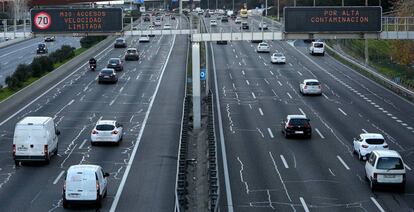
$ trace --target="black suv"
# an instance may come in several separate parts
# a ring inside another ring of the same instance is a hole
[[[309,138],[311,138],[312,134],[312,130],[311,126],[309,122],[310,120],[304,115],[288,115],[281,123],[281,128],[282,134],[284,134],[286,138],[290,137],[291,136],[301,136]]]
[[[221,22],[228,22],[228,17],[227,16],[223,16],[221,19]]]
[[[38,46],[36,52],[38,54],[47,54],[48,52],[48,51],[47,47],[45,43],[42,43],[38,44]]]
[[[121,59],[119,58],[110,58],[107,65],[107,68],[111,68],[115,70],[116,71],[123,71],[123,64]]]

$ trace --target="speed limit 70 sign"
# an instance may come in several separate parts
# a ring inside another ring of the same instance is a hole
[[[34,16],[34,23],[35,27],[41,30],[48,29],[50,27],[52,20],[51,21],[51,16],[47,13],[43,11],[42,11],[38,13]]]

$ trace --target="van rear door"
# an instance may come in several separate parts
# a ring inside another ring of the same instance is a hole
[[[66,180],[66,199],[69,200],[80,200],[78,201],[86,200],[84,201],[92,200],[96,200],[97,198],[97,193],[96,176],[94,172],[88,171],[75,171],[68,173]]]
[[[43,128],[35,127],[27,127],[23,128],[20,128],[16,129],[14,137],[14,143],[16,146],[16,155],[21,156],[44,156],[44,145],[47,144],[45,131]]]

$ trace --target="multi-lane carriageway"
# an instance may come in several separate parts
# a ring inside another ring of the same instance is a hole
[[[221,194],[219,211],[409,211],[413,209],[413,150],[411,137],[414,133],[413,105],[338,62],[328,55],[321,57],[310,56],[307,52],[307,45],[300,41],[269,41],[272,51],[283,51],[289,61],[283,65],[271,65],[269,54],[259,54],[255,52],[255,45],[246,40],[223,45],[209,44],[211,58],[212,78],[216,101],[216,135],[219,146]],[[189,41],[187,36],[172,36],[156,36],[147,44],[137,42],[137,37],[126,36],[128,45],[139,48],[142,56],[140,62],[126,62],[118,83],[114,85],[97,85],[96,74],[88,71],[85,65],[73,68],[43,92],[12,106],[1,103],[1,107],[9,107],[6,113],[0,114],[0,207],[2,211],[62,211],[61,192],[65,170],[72,164],[98,164],[111,174],[108,197],[103,202],[103,211],[174,211],[174,194],[179,133],[184,94],[186,53]],[[391,148],[400,152],[406,162],[407,174],[407,188],[405,193],[383,190],[372,192],[364,178],[364,163],[359,161],[352,153],[352,138],[363,132],[377,132],[384,135]],[[11,155],[14,124],[26,115],[46,115],[54,117],[61,132],[58,157],[52,159],[49,165],[29,165],[15,168]],[[88,143],[90,132],[97,120],[115,118],[125,125],[126,131],[120,147],[104,146],[93,147]],[[314,130],[313,139],[285,139],[280,133],[280,121],[288,114],[303,114],[309,117]],[[320,97],[298,95],[298,84],[305,78],[317,78],[322,82],[324,95]],[[109,58],[122,56],[124,49],[114,49],[111,44],[97,53],[99,70]],[[231,21],[207,30],[215,31],[223,27],[239,30],[239,26]]]

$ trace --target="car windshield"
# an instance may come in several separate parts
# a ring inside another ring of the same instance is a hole
[[[127,50],[127,53],[131,54],[135,54],[136,52],[136,50]]]
[[[100,72],[105,75],[109,75],[113,74],[113,71],[111,70],[105,69]]]
[[[304,119],[291,119],[289,123],[289,124],[296,125],[305,125],[309,124],[308,120]]]
[[[115,127],[113,125],[105,124],[100,124],[102,125],[97,125],[96,128],[97,130],[102,131],[112,131]]]
[[[371,144],[383,144],[385,142],[384,139],[366,139],[366,141],[365,139],[366,143]]]
[[[385,170],[394,169],[403,169],[404,167],[403,163],[401,159],[396,157],[380,157],[378,160],[377,169],[387,169]]]
[[[306,86],[307,85],[315,86],[321,84],[319,82],[313,81],[311,82],[306,82]]]
[[[112,64],[118,64],[119,62],[119,60],[117,59],[113,59],[109,60],[109,63]]]
[[[314,47],[318,48],[322,48],[323,47],[323,43],[316,43],[315,42]]]
[[[125,41],[122,39],[117,39],[116,42],[117,42],[121,43]]]
[[[261,44],[260,45],[260,46],[265,47],[269,46],[268,45],[268,44],[263,43]]]
[[[41,48],[45,47],[45,45],[43,44],[39,44],[38,47]]]
[[[272,56],[279,57],[283,57],[284,55],[280,53],[276,53]]]

